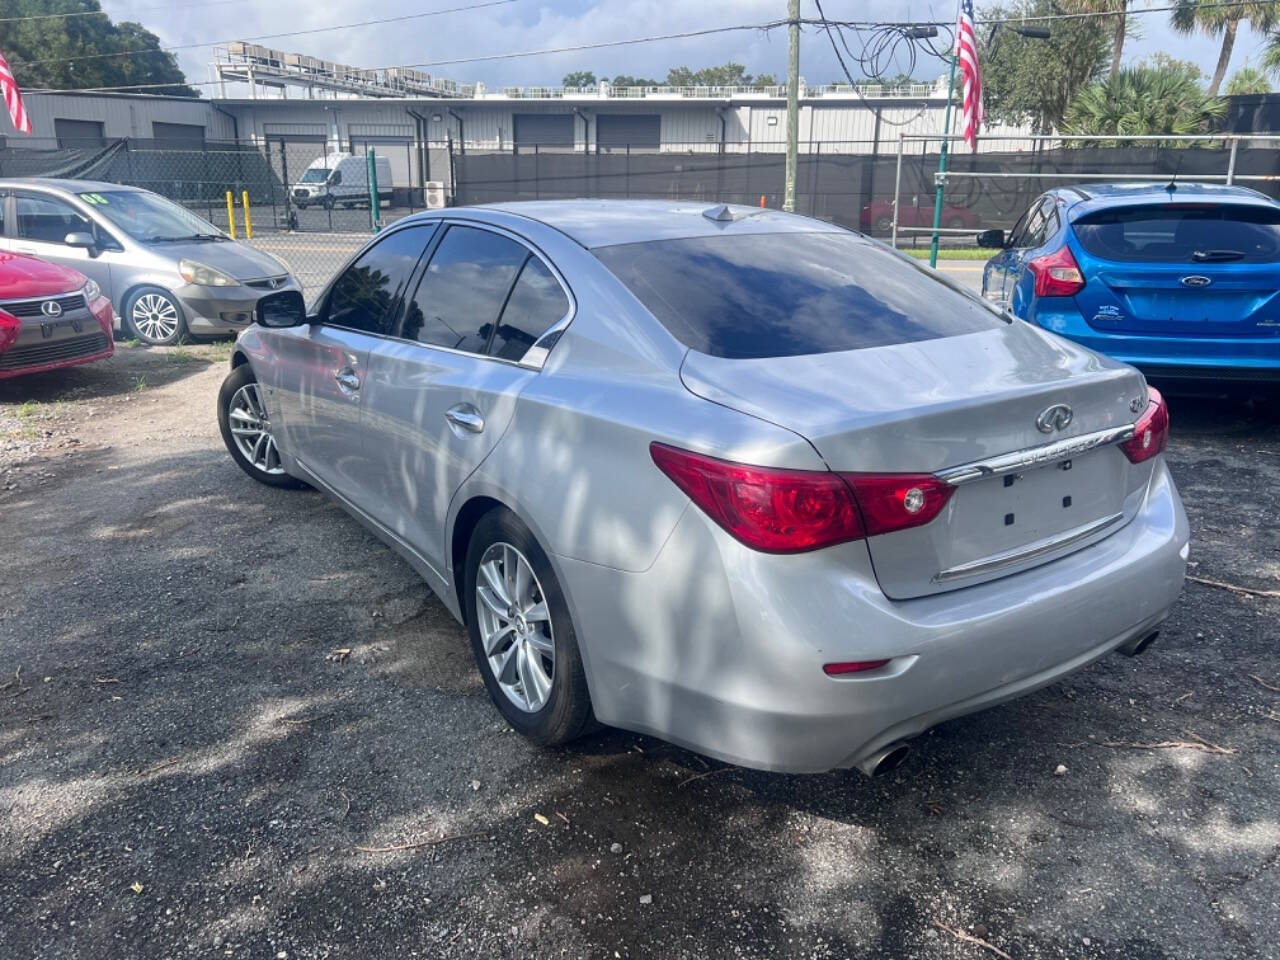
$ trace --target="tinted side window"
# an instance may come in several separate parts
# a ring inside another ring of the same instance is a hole
[[[389,334],[395,324],[394,309],[434,229],[431,223],[394,231],[378,242],[349,267],[334,284],[329,294],[325,317],[326,323],[377,334]]]
[[[16,203],[17,237],[34,241],[62,244],[70,232],[94,232],[92,222],[63,201],[43,196],[16,194],[15,199]]]
[[[874,241],[845,231],[784,234],[732,235],[644,242],[596,248],[592,251],[678,340],[694,350],[724,358],[759,358],[824,353],[926,340],[997,328],[1007,322],[985,302]]]
[[[517,362],[548,328],[565,317],[570,307],[569,301],[556,277],[538,257],[530,255],[511,293],[491,342],[488,352],[494,356]]]
[[[1047,219],[1045,213],[1046,208],[1045,203],[1041,202],[1031,211],[1024,226],[1023,232],[1013,245],[1017,248],[1028,248],[1040,245],[1044,240],[1046,236]]]
[[[401,336],[424,343],[478,353],[484,351],[512,285],[528,253],[524,246],[502,235],[471,227],[451,226],[434,253],[405,315]]]

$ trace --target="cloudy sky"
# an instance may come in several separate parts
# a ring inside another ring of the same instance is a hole
[[[758,23],[785,17],[785,0],[516,0],[498,6],[410,21],[260,41],[265,45],[364,67],[413,63],[565,46],[742,23]],[[311,0],[171,0],[103,0],[103,7],[117,20],[138,20],[160,36],[166,45],[201,43],[339,25],[355,21],[461,6],[476,0],[364,0],[360,4],[340,5]],[[428,68],[434,73],[464,81],[482,80],[488,85],[557,85],[567,71],[585,69],[604,77],[620,73],[661,78],[672,65],[704,66],[733,60],[744,64],[750,73],[785,73],[785,30],[767,33],[743,32],[609,49]],[[1125,47],[1126,62],[1134,62],[1157,50],[1197,62],[1208,75],[1219,52],[1217,40],[1204,37],[1186,38],[1173,34],[1164,11],[1134,17],[1142,34]],[[932,5],[919,0],[825,0],[824,9],[831,18],[952,19],[955,5],[948,0]],[[834,82],[840,71],[825,36],[809,31],[802,42],[801,73],[810,84]],[[208,80],[212,48],[179,51],[180,62],[190,80]],[[1230,69],[1260,58],[1262,42],[1252,32],[1241,30]],[[922,79],[932,79],[945,68],[936,61],[921,61],[914,72]],[[1168,0],[1137,0],[1135,8],[1167,5]],[[817,15],[812,0],[802,0],[803,15]]]

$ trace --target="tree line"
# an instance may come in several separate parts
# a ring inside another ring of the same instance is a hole
[[[113,23],[96,0],[4,0],[0,7],[6,20],[0,23],[0,48],[20,85],[24,89],[74,89],[139,86],[149,93],[194,97],[200,95],[187,84],[174,56],[162,50],[159,38],[136,22]],[[88,14],[65,17],[48,17],[52,14]],[[16,19],[35,16],[41,19]]]
[[[776,76],[768,73],[756,75],[749,74],[742,64],[730,62],[722,65],[705,67],[695,70],[685,66],[671,67],[662,81],[645,77],[620,74],[610,78],[606,76],[597,77],[593,71],[573,71],[564,76],[562,86],[572,88],[588,88],[597,86],[602,80],[616,87],[693,86],[727,86],[766,87],[779,85]]]

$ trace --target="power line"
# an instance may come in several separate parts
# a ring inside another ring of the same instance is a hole
[[[777,20],[759,24],[744,24],[592,43],[561,47],[431,61],[382,67],[372,69],[414,69],[447,65],[529,57],[579,51],[609,48],[668,40],[692,38],[721,33],[748,31],[769,31],[788,24],[786,20]],[[146,84],[131,84],[109,87],[101,87],[30,91],[28,92],[50,94],[63,93],[112,92],[175,87],[177,82]],[[206,81],[187,81],[186,86],[214,86],[223,82],[218,80]]]
[[[478,3],[418,13],[362,21],[351,23],[286,32],[199,43],[182,44],[156,48],[148,48],[33,60],[16,61],[10,66],[24,66],[156,53],[168,53],[176,51],[219,46],[230,43],[277,39],[401,22],[516,3],[518,0],[486,0]]]
[[[1113,18],[1120,15],[1121,10],[1099,11],[979,19],[974,22],[979,25],[1011,24],[1104,18]],[[803,18],[802,24],[819,25],[829,21],[832,25],[856,29],[870,29],[880,27],[894,27],[903,28],[929,26],[952,28],[955,22],[936,20],[890,21],[826,20],[822,18]],[[1194,9],[1203,10],[1255,6],[1254,0],[1213,0],[1213,2],[1197,2]],[[1127,9],[1124,15],[1131,16],[1174,11],[1180,8],[1176,3],[1157,7],[1138,7]],[[1263,0],[1262,5],[1275,7],[1280,4],[1280,0]]]
[[[0,18],[0,23],[9,23],[56,19],[68,19],[92,16],[112,16],[109,11],[100,9],[95,11],[76,11],[61,13]],[[250,0],[209,0],[207,2],[179,5],[165,5],[134,8],[130,13],[154,10],[183,10],[250,2]]]

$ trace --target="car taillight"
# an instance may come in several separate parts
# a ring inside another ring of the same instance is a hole
[[[860,511],[866,536],[883,534],[926,524],[933,520],[945,506],[954,491],[953,486],[929,474],[894,474],[842,473],[842,477],[851,488]]]
[[[1147,409],[1134,425],[1134,436],[1121,444],[1121,448],[1131,462],[1140,463],[1160,453],[1166,446],[1170,424],[1167,405],[1159,391],[1152,387],[1148,387],[1149,401]]]
[[[655,464],[719,525],[750,548],[771,553],[797,553],[928,523],[944,507],[952,488],[930,475],[838,473],[760,467],[726,461],[654,442],[649,448]]]
[[[1029,261],[1028,268],[1035,278],[1034,293],[1036,297],[1073,296],[1085,287],[1085,280],[1073,255],[1068,247],[1064,246],[1057,251]]]
[[[0,310],[0,354],[5,351],[16,341],[21,329],[21,321],[7,312]]]

